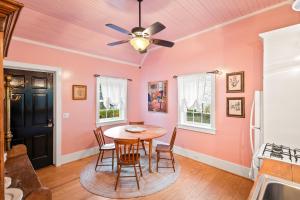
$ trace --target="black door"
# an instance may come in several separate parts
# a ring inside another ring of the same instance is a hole
[[[13,136],[12,145],[21,144],[26,144],[28,155],[35,169],[47,166],[53,164],[53,74],[49,73],[18,70],[5,69],[5,75],[11,75],[13,88],[12,93],[13,100],[11,102],[11,129]]]

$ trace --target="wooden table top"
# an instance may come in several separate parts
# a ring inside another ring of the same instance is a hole
[[[167,130],[161,127],[150,125],[126,125],[122,126],[119,126],[111,128],[108,129],[104,131],[104,135],[107,137],[114,139],[136,139],[140,138],[142,140],[149,140],[160,137],[166,134],[167,132]],[[126,131],[126,127],[127,129],[129,127],[141,127],[146,129],[145,131],[137,133],[134,133]]]

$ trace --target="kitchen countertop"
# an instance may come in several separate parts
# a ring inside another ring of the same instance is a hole
[[[249,198],[251,197],[253,192],[256,187],[258,180],[259,176],[265,174],[284,179],[298,183],[300,183],[300,166],[279,161],[270,159],[265,159],[264,157],[263,162],[261,169],[259,170],[259,174],[255,182],[250,193]]]
[[[264,159],[263,162],[261,169],[259,170],[259,174],[266,174],[280,178],[293,181],[292,166],[292,165],[288,163],[282,162],[276,160],[268,159]]]
[[[277,177],[292,181],[298,183],[300,183],[300,166],[298,165],[291,164],[278,161],[269,159],[264,159],[263,162],[263,164],[259,172],[261,174],[266,174]]]

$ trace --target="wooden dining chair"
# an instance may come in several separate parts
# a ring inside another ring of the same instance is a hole
[[[107,159],[111,158],[112,160],[112,165],[111,163],[112,169],[113,171],[114,167],[114,157],[115,145],[114,143],[110,143],[106,144],[103,132],[101,127],[98,127],[95,131],[94,129],[94,134],[96,138],[97,142],[99,146],[99,152],[95,168],[95,172],[96,171],[98,166],[111,166],[107,164],[99,164],[99,161],[101,157],[101,163],[103,159]],[[107,152],[108,151],[112,151],[112,157],[107,157],[103,158],[105,152]]]
[[[129,125],[144,125],[144,121],[131,121],[133,122],[129,122]],[[147,155],[147,152],[145,146],[145,140],[140,140],[141,144],[142,144],[142,148],[144,151],[145,155]]]
[[[169,145],[165,144],[158,144],[156,148],[157,157],[157,161],[156,165],[157,171],[158,173],[158,168],[173,168],[173,169],[175,173],[175,161],[173,153],[173,149],[175,141],[176,136],[177,128],[175,127],[173,132],[171,140]],[[158,164],[161,159],[170,160],[172,161],[172,167],[159,167],[159,165]],[[161,152],[162,153],[168,153],[170,154],[170,158],[164,158],[160,157]]]
[[[115,185],[115,191],[117,188],[118,183],[120,177],[135,177],[136,179],[138,189],[140,189],[138,177],[136,167],[137,165],[139,168],[141,177],[143,176],[140,161],[139,147],[140,139],[126,139],[120,140],[122,139],[118,140],[115,140],[116,151],[117,155],[117,177]],[[121,170],[123,166],[130,167],[130,166],[134,168],[135,175],[133,176],[120,176]]]

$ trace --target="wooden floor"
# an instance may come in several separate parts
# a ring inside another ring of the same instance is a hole
[[[254,182],[246,179],[206,165],[181,156],[176,156],[176,161],[180,163],[182,168],[180,176],[176,182],[168,188],[162,191],[146,197],[135,199],[139,200],[203,200],[233,199],[240,200],[247,199],[249,193]],[[81,187],[79,179],[80,172],[84,166],[97,157],[93,156],[58,167],[50,166],[37,171],[39,177],[44,186],[49,187],[52,191],[54,200],[103,200],[108,199],[102,197],[93,195]]]

